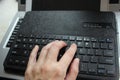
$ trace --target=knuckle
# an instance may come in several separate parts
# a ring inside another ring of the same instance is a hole
[[[50,69],[47,65],[43,65],[41,68],[41,70],[44,74],[45,73],[50,71]]]
[[[60,40],[61,44],[66,44],[66,42],[65,41],[61,41]]]
[[[31,74],[31,70],[29,69],[27,69],[25,73],[25,77],[26,76]]]
[[[32,70],[33,73],[39,73],[39,66],[35,66]]]
[[[52,46],[52,48],[56,49],[55,48],[59,49],[59,45],[57,43],[53,43]]]
[[[32,53],[30,56],[30,59],[34,58],[34,55]]]
[[[63,68],[62,70],[60,67],[56,67],[55,71],[57,76],[58,74],[60,76],[64,74]]]
[[[71,52],[69,52],[67,53],[70,58],[71,58],[75,55]]]

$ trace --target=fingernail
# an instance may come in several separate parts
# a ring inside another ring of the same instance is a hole
[[[55,40],[55,42],[58,42],[60,40]]]
[[[72,43],[72,46],[76,47],[78,46],[74,43]]]
[[[75,58],[76,62],[79,63],[80,61],[80,59],[79,58]]]
[[[40,47],[38,45],[34,45],[36,46],[34,48]]]

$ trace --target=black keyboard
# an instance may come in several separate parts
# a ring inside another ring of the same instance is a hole
[[[72,18],[71,18],[68,20],[63,16],[62,18],[60,17],[60,19],[62,19],[64,19],[59,22],[59,17],[59,16],[55,15],[58,18],[55,18],[56,19],[58,19],[57,23],[56,22],[55,20],[54,21],[54,15],[53,16],[47,16],[45,19],[46,15],[43,14],[47,14],[50,12],[46,13],[44,11],[42,15],[42,13],[37,12],[36,14],[35,12],[31,13],[33,14],[29,13],[25,17],[23,21],[24,22],[21,27],[20,25],[20,30],[16,33],[14,39],[12,39],[11,40],[11,36],[7,45],[10,49],[6,58],[4,62],[4,67],[5,71],[9,73],[20,74],[24,75],[27,65],[28,61],[31,51],[35,45],[39,45],[40,48],[39,49],[37,59],[40,54],[40,52],[43,47],[44,46],[49,43],[55,40],[62,40],[66,42],[67,44],[67,46],[61,49],[59,54],[58,57],[58,61],[63,56],[65,51],[69,48],[72,43],[76,43],[77,45],[77,49],[76,53],[74,57],[80,58],[79,73],[77,79],[78,80],[118,80],[118,60],[117,43],[115,30],[113,25],[112,22],[109,22],[105,23],[107,21],[109,21],[108,18],[110,18],[110,20],[110,21],[114,19],[113,18],[107,14],[105,15],[105,19],[103,19],[104,15],[103,17],[104,14],[98,15],[95,17],[95,20],[93,18],[93,22],[90,22],[89,22],[88,18],[91,21],[92,17],[90,15],[87,17],[84,16],[85,20],[85,22],[83,18],[82,20],[84,23],[81,22],[81,25],[75,23],[77,22],[72,21]],[[53,22],[54,23],[49,23],[49,27],[47,29],[46,24],[41,24],[44,23],[44,18],[47,23],[47,21],[48,17],[51,19],[49,20]],[[71,23],[74,23],[74,26],[69,25],[67,22],[65,23],[64,22],[64,21],[71,21]],[[97,17],[99,21],[99,18],[104,21],[104,24],[103,22],[94,22],[96,20]],[[74,17],[71,14],[67,13],[67,15],[65,13],[64,15],[69,17],[71,16]],[[61,23],[67,24],[65,28],[64,27],[63,25],[56,25]],[[74,15],[75,18],[77,18],[76,21],[80,21],[79,18],[75,17]],[[57,30],[52,32],[51,31],[55,29]],[[8,43],[12,40],[12,43]],[[102,18],[101,18],[98,16],[102,16]],[[82,26],[80,27],[75,27],[77,26]],[[78,31],[76,32],[74,34],[74,31]],[[88,14],[90,13],[86,13],[84,14]],[[108,16],[106,19],[106,15]],[[61,15],[62,13],[58,14]],[[69,29],[70,31],[66,30]],[[82,13],[77,13],[80,14]],[[55,27],[58,26],[57,28]],[[110,27],[113,26],[112,28]],[[62,29],[64,28],[65,30]],[[60,28],[60,33],[59,31]],[[34,27],[35,25],[35,29]]]
[[[68,45],[68,48],[72,43],[76,43],[78,48],[75,56],[76,57],[80,58],[80,70],[79,74],[91,75],[100,76],[114,76],[115,70],[115,65],[114,60],[115,62],[114,51],[113,52],[114,45],[113,38],[99,38],[91,37],[77,36],[59,35],[40,35],[36,36],[31,34],[32,35],[25,35],[19,34],[18,37],[12,46],[12,47],[9,52],[9,55],[6,60],[5,65],[5,69],[14,69],[22,71],[22,74],[24,74],[24,70],[25,71],[29,56],[31,51],[35,45],[39,45],[40,49],[39,52],[42,48],[42,47],[46,45],[46,44],[51,42],[55,40],[61,40],[65,41]],[[62,58],[63,53],[60,53],[58,57],[58,60],[61,56]],[[59,52],[65,52],[65,47]]]

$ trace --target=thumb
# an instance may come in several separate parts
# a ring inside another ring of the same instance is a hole
[[[79,70],[79,59],[77,58],[75,59],[74,60],[71,65],[67,75],[66,76],[65,80],[76,80]]]

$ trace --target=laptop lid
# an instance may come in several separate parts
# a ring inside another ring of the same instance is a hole
[[[33,11],[48,10],[83,10],[98,11],[107,11],[108,10],[109,0],[91,0],[93,1],[89,0],[56,0],[58,1],[54,0],[26,0],[25,5],[25,11]]]

